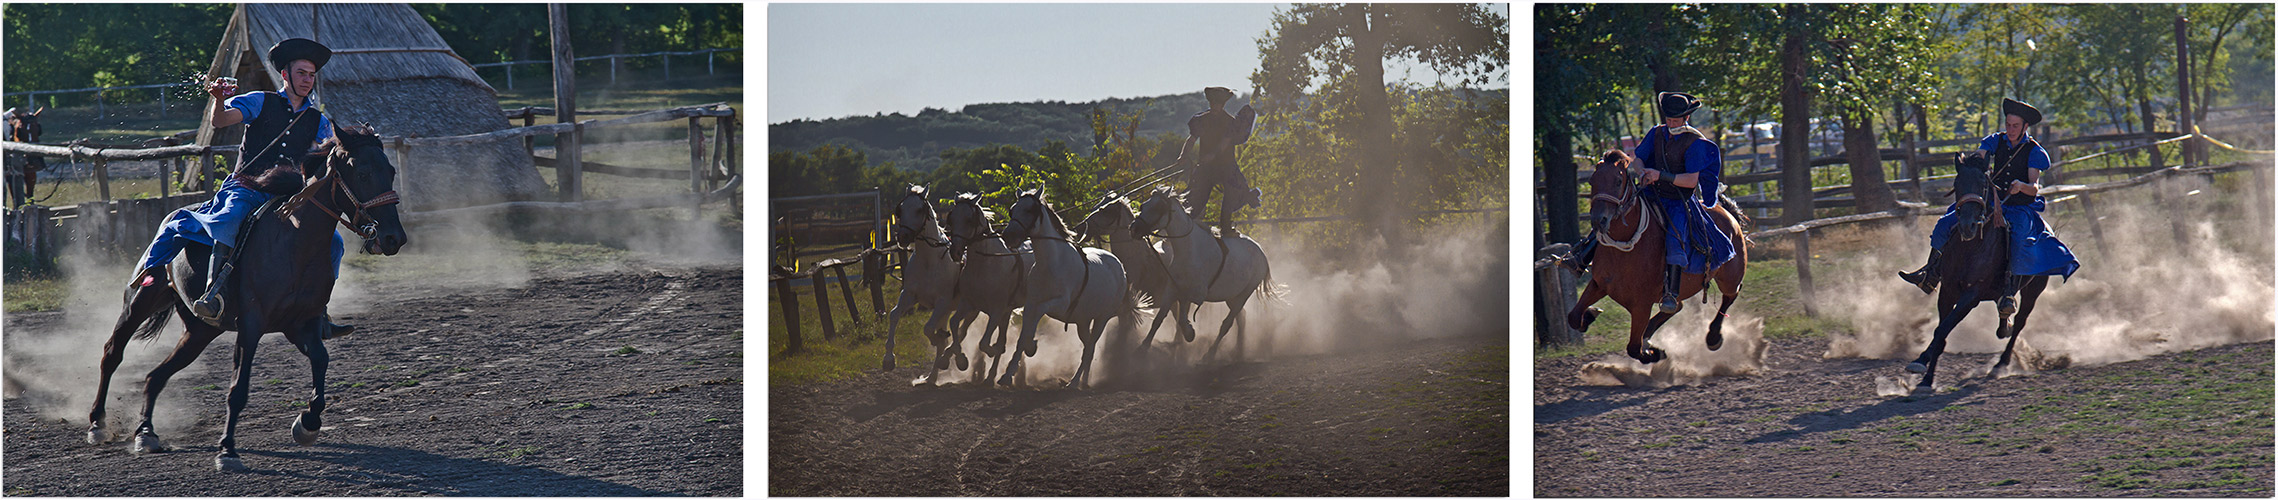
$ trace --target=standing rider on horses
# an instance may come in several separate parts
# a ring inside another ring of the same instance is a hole
[[[296,165],[323,140],[333,136],[333,126],[311,98],[319,72],[331,56],[330,48],[309,39],[293,38],[279,42],[266,53],[285,90],[236,94],[235,82],[216,78],[206,89],[215,100],[228,99],[215,107],[209,121],[215,129],[247,123],[236,172],[218,186],[212,201],[173,212],[139,263],[140,277],[162,276],[162,268],[189,242],[212,246],[209,282],[202,297],[189,306],[194,314],[207,321],[217,323],[224,308],[223,300],[233,269],[232,264],[244,220],[273,197],[294,194],[304,184]],[[336,234],[331,255],[337,270],[344,248]],[[347,335],[354,327],[331,324],[332,336]]]
[[[2043,120],[2042,112],[2029,104],[2005,97],[2003,104],[2004,131],[1982,138],[1980,150],[1991,156],[1992,185],[2002,189],[2001,212],[2010,229],[2009,275],[1997,303],[2000,313],[2006,315],[2014,314],[2017,308],[2014,296],[2026,280],[2035,275],[2070,276],[2080,267],[2072,252],[2053,235],[2040,214],[2046,209],[2046,201],[2040,194],[2039,178],[2042,172],[2052,166],[2050,156],[2025,130]],[[1949,233],[1958,218],[1955,214],[1962,201],[1958,199],[1937,222],[1932,233],[1932,250],[1924,267],[1916,271],[1899,274],[1901,278],[1916,285],[1926,293],[1934,293],[1940,278],[1938,274],[1944,246],[1950,240]]]
[[[1222,237],[1237,234],[1230,223],[1233,213],[1245,206],[1257,206],[1261,200],[1261,191],[1250,187],[1236,164],[1235,145],[1245,143],[1250,134],[1255,115],[1255,110],[1246,104],[1239,112],[1239,117],[1226,113],[1224,104],[1233,97],[1233,91],[1224,87],[1207,87],[1204,92],[1210,108],[1189,118],[1189,134],[1174,165],[1189,165],[1187,194],[1189,218],[1203,222],[1202,209],[1207,205],[1212,188],[1217,187],[1221,194],[1219,221]],[[1189,164],[1190,152],[1195,160]]]

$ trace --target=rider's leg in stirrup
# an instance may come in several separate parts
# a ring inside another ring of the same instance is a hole
[[[204,295],[190,306],[193,313],[210,322],[217,320],[225,306],[224,290],[230,284],[234,269],[233,259],[238,248],[237,238],[244,221],[273,196],[231,182],[227,184],[214,201],[215,207],[201,219],[204,223],[203,233],[214,240],[214,251],[209,272],[209,284]]]

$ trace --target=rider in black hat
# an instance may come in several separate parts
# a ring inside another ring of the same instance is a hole
[[[2038,182],[2042,171],[2052,167],[2050,155],[2027,132],[2028,128],[2041,122],[2044,115],[2035,106],[2005,97],[2003,104],[2004,131],[1982,138],[1980,149],[1992,158],[1993,185],[2001,188],[2001,211],[2010,228],[2010,277],[1997,303],[2002,315],[2014,314],[2017,306],[2013,296],[2026,278],[2037,275],[2069,276],[2080,267],[2076,257],[2051,232],[2040,214],[2046,207]],[[1938,268],[1949,233],[1958,218],[1954,215],[1958,200],[1935,225],[1932,235],[1932,250],[1924,267],[1912,272],[1900,273],[1901,278],[1916,285],[1926,293],[1934,293],[1939,281]]]
[[[218,100],[228,99],[214,107],[209,121],[215,129],[247,123],[236,172],[218,187],[213,201],[176,211],[169,218],[140,263],[143,275],[155,275],[189,241],[213,246],[208,285],[204,295],[191,305],[192,312],[210,322],[217,321],[223,308],[221,290],[228,285],[241,226],[245,218],[274,196],[288,195],[299,189],[302,180],[297,172],[272,167],[294,164],[313,150],[316,144],[333,135],[333,127],[311,98],[319,72],[329,60],[332,50],[317,42],[299,37],[281,41],[268,50],[268,60],[283,91],[266,91],[235,95],[235,81],[218,78],[208,84],[208,93]],[[335,324],[332,336],[344,335],[354,328]],[[336,240],[335,263],[342,253]]]
[[[1702,102],[1688,93],[1664,92],[1658,95],[1658,109],[1665,123],[1649,131],[1635,149],[1635,156],[1645,168],[1639,195],[1660,207],[1668,222],[1664,237],[1665,275],[1661,309],[1670,313],[1681,309],[1676,296],[1684,273],[1703,274],[1735,257],[1737,253],[1730,238],[1714,225],[1706,210],[1716,205],[1722,171],[1721,149],[1704,134],[1689,125],[1690,115],[1702,107]]]
[[[1232,214],[1245,206],[1256,206],[1260,201],[1260,191],[1250,187],[1236,163],[1234,146],[1246,142],[1255,118],[1255,110],[1246,104],[1237,115],[1227,113],[1223,105],[1235,95],[1230,89],[1223,87],[1207,87],[1204,92],[1210,108],[1195,115],[1188,121],[1190,136],[1182,146],[1180,157],[1173,163],[1190,165],[1187,197],[1190,217],[1200,222],[1212,188],[1217,187],[1221,194],[1219,222],[1222,237],[1237,234],[1230,224]],[[1192,164],[1188,153],[1194,153]]]

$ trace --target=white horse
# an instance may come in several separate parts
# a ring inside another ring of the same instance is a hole
[[[950,256],[947,239],[938,223],[923,186],[909,185],[908,194],[896,205],[889,244],[894,246],[909,245],[911,252],[902,266],[903,284],[896,305],[889,313],[886,352],[882,365],[883,370],[893,370],[895,363],[895,340],[899,317],[910,312],[913,305],[923,304],[932,310],[923,331],[937,348],[944,347],[949,337],[943,322],[951,318],[943,313],[956,310],[955,292],[959,275],[959,267]]]
[[[1036,331],[1039,323],[1045,315],[1080,328],[1079,337],[1085,345],[1081,364],[1067,385],[1076,388],[1086,387],[1097,344],[1109,319],[1119,317],[1124,328],[1130,328],[1136,320],[1123,265],[1115,256],[1106,250],[1078,247],[1071,241],[1068,226],[1045,204],[1041,190],[1030,190],[1022,193],[1010,210],[1004,236],[1013,241],[1028,240],[1033,250],[1035,263],[1022,282],[1027,294],[1023,311],[1023,328],[1018,355],[1014,356],[999,384],[1009,385],[1014,373],[1020,370],[1022,358],[1036,354]]]
[[[952,320],[953,327],[962,333],[977,314],[988,314],[989,320],[984,327],[980,348],[981,353],[992,358],[982,378],[994,377],[1007,345],[1012,310],[1024,304],[1026,294],[1021,282],[1034,263],[1034,256],[1023,248],[1010,248],[1004,238],[989,234],[994,214],[978,204],[978,196],[963,192],[956,197],[947,217],[951,256],[962,264],[963,270],[957,285],[958,309]],[[967,369],[965,357],[960,352],[956,361],[960,370]]]
[[[1109,199],[1075,226],[1083,233],[1107,236],[1109,250],[1125,265],[1127,281],[1132,291],[1142,297],[1138,302],[1151,305],[1155,309],[1154,318],[1145,338],[1135,345],[1142,349],[1150,343],[1165,319],[1171,316],[1169,308],[1185,306],[1167,301],[1171,281],[1161,243],[1148,243],[1143,234],[1132,231],[1132,224],[1136,217],[1129,205],[1128,199],[1119,194],[1111,194]],[[1193,341],[1190,331],[1187,341]]]
[[[1216,341],[1203,359],[1210,359],[1242,316],[1243,308],[1254,292],[1263,291],[1269,298],[1274,295],[1270,283],[1270,267],[1262,247],[1246,236],[1219,238],[1192,220],[1182,206],[1185,200],[1168,187],[1157,188],[1142,205],[1132,227],[1132,232],[1162,237],[1171,284],[1167,288],[1170,293],[1156,300],[1184,303],[1224,302],[1230,309]],[[1195,337],[1194,328],[1184,308],[1173,306],[1181,335],[1190,341]]]

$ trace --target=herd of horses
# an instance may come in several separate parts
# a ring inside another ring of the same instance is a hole
[[[1133,350],[1145,350],[1166,318],[1175,317],[1179,337],[1191,343],[1197,334],[1189,316],[1204,303],[1224,303],[1229,311],[1205,360],[1213,358],[1229,333],[1244,325],[1243,308],[1254,295],[1278,299],[1264,250],[1255,240],[1241,234],[1216,235],[1190,217],[1184,197],[1167,187],[1156,188],[1135,210],[1122,194],[1110,194],[1077,223],[1069,224],[1051,207],[1041,189],[1023,191],[1008,209],[1002,227],[995,226],[996,213],[980,205],[980,197],[968,192],[955,196],[943,217],[925,187],[913,185],[894,207],[889,245],[910,250],[902,266],[902,291],[889,315],[883,369],[895,368],[895,332],[903,315],[922,305],[932,311],[923,328],[935,354],[930,373],[918,382],[937,385],[944,370],[973,371],[975,379],[1008,386],[1026,382],[1023,358],[1037,356],[1037,330],[1047,316],[1074,328],[1083,345],[1080,364],[1065,387],[1091,387],[1090,370],[1111,319],[1125,332],[1135,333],[1143,309],[1152,309],[1155,321]],[[977,354],[991,358],[985,368],[963,349],[969,325],[983,314],[987,316]],[[1010,322],[1018,308],[1021,322],[1017,345],[1011,341]],[[1105,237],[1107,249],[1080,245],[1092,237]]]
[[[1638,193],[1642,167],[1627,153],[1611,149],[1594,165],[1591,177],[1591,219],[1601,246],[1590,267],[1591,273],[1580,299],[1567,315],[1569,327],[1585,331],[1600,313],[1593,304],[1609,296],[1631,316],[1627,355],[1647,365],[1664,360],[1664,352],[1646,343],[1677,311],[1663,311],[1647,316],[1662,295],[1665,221],[1659,221]],[[1922,375],[1915,391],[1933,391],[1936,367],[1952,331],[1980,302],[1998,300],[2008,274],[2009,238],[1998,209],[1986,200],[1998,200],[1983,151],[1954,155],[1955,226],[1941,266],[1936,308],[1938,321],[1928,346],[1906,369]],[[1721,327],[1740,290],[1751,244],[1743,232],[1748,220],[1728,198],[1720,198],[1720,203],[1708,209],[1712,221],[1735,242],[1736,257],[1704,274],[1689,274],[1680,279],[1679,302],[1703,292],[1712,277],[1722,293],[1722,302],[1705,335],[1705,345],[1712,351],[1722,347]],[[2021,307],[2013,318],[2001,313],[1996,338],[2007,338],[2007,345],[1992,370],[1997,374],[2012,361],[2018,335],[2048,283],[2047,276],[2034,276],[2020,288]]]

